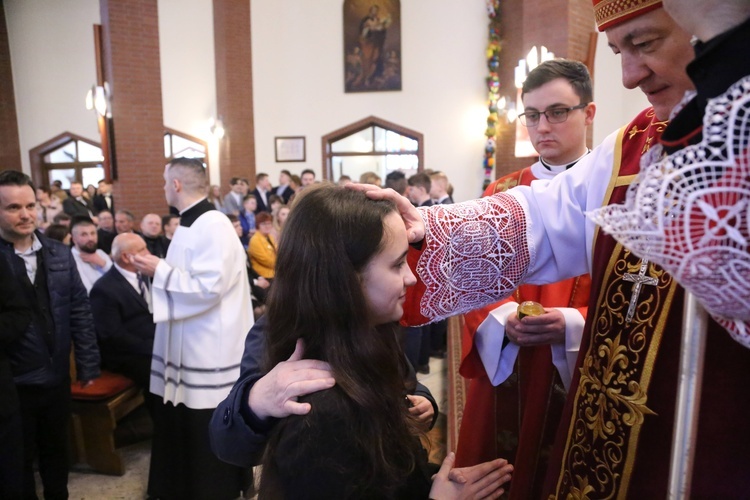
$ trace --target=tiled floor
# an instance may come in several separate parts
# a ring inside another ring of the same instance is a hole
[[[70,500],[136,500],[145,498],[148,476],[148,471],[150,456],[150,439],[121,449],[126,465],[127,473],[121,477],[104,475],[77,468],[71,472],[69,480]],[[430,358],[430,373],[426,375],[418,374],[418,380],[428,387],[438,402],[439,408],[447,408],[446,375],[446,364],[444,359]],[[433,444],[429,447],[431,460],[440,464],[445,453],[445,417],[441,415],[436,428],[428,435]],[[37,484],[41,485],[38,477]],[[41,490],[39,494],[41,499]]]

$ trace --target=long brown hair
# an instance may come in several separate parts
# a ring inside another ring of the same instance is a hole
[[[415,467],[415,455],[418,449],[416,424],[407,411],[404,382],[407,364],[395,333],[396,324],[374,325],[369,315],[360,276],[368,263],[381,249],[385,238],[384,218],[397,209],[391,202],[370,200],[363,193],[331,185],[305,188],[289,214],[278,252],[275,279],[267,301],[267,369],[290,357],[298,337],[305,340],[305,358],[325,360],[330,364],[336,381],[335,390],[357,417],[350,423],[357,441],[352,444],[367,462],[365,477],[351,478],[365,491],[382,491],[387,497]],[[273,457],[275,445],[284,427],[283,421],[277,425],[269,442],[264,462],[264,476],[274,474]],[[312,431],[317,416],[314,408],[307,417]],[[272,476],[266,484],[274,484]]]

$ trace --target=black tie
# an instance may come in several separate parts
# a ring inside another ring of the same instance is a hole
[[[140,294],[145,301],[147,297],[146,292],[147,294],[148,285],[146,279],[141,273],[137,273],[139,289],[140,290]]]

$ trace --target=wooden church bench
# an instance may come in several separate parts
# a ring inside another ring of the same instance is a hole
[[[75,364],[71,359],[71,377],[72,415],[71,420],[74,462],[87,464],[94,470],[105,474],[122,475],[126,472],[121,454],[115,447],[114,432],[119,421],[143,404],[144,400],[142,393],[132,380],[122,375],[102,370],[101,377],[86,388],[81,388],[75,377]]]

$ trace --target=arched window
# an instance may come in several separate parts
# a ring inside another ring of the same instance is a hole
[[[376,173],[384,182],[387,174],[400,169],[408,177],[423,169],[423,134],[372,116],[323,136],[324,177],[335,182],[342,175],[347,175],[356,182],[362,173],[370,171]]]
[[[85,186],[92,185],[96,186],[99,181],[105,177],[103,165],[104,158],[99,144],[69,132],[66,132],[34,148],[30,152],[31,169],[34,182],[40,185],[48,186],[57,180],[61,181],[63,189],[67,189],[72,181],[80,181]]]
[[[207,143],[198,138],[167,128],[164,134],[164,139],[165,157],[167,161],[180,157],[200,159],[204,164],[208,169],[208,159],[207,155],[208,147]]]

